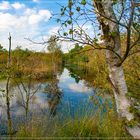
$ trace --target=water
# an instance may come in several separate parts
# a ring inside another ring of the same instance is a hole
[[[101,114],[105,113],[107,107],[112,107],[112,104],[110,96],[104,95],[106,96],[102,96],[95,93],[94,87],[89,86],[88,81],[83,80],[80,76],[76,74],[65,68],[64,69],[61,75],[59,74],[56,76],[52,77],[52,79],[48,81],[32,82],[32,79],[29,79],[29,81],[18,81],[18,84],[14,84],[11,88],[10,93],[10,110],[8,110],[10,112],[10,116],[14,129],[18,129],[16,128],[23,123],[30,121],[32,117],[39,116],[48,116],[48,118],[57,118],[60,122],[64,120],[69,118],[73,119],[77,118],[88,117],[92,116],[100,109]],[[6,98],[5,96],[1,91],[0,96],[0,135],[5,135],[7,132],[8,121],[7,117],[7,109]],[[7,81],[1,81],[0,84],[1,89],[4,89],[6,82]],[[106,103],[107,101],[107,105],[106,107]]]

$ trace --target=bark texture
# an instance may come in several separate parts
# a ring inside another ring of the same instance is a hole
[[[119,25],[117,24],[117,20],[113,10],[112,4],[112,0],[93,0],[94,4],[95,9],[96,7],[97,13],[97,17],[99,22],[101,26],[104,37],[105,45],[107,48],[106,53],[106,57],[109,70],[109,76],[112,87],[114,93],[117,109],[117,111],[120,117],[124,117],[125,118],[129,121],[133,119],[134,117],[134,115],[133,114],[129,112],[129,108],[131,105],[131,103],[126,96],[126,95],[128,91],[124,75],[123,67],[116,65],[119,63],[120,59],[117,55],[121,56],[121,42],[120,38]],[[127,127],[128,132],[135,138],[140,138],[140,130],[139,126],[132,127],[134,128]],[[112,20],[107,20],[110,18]]]
[[[109,70],[109,76],[112,86],[116,102],[117,109],[119,116],[124,117],[128,120],[131,121],[129,120],[133,119],[133,113],[132,115],[129,111],[130,104],[130,101],[127,99],[126,94],[128,91],[124,75],[124,72],[122,66],[117,66],[118,62],[119,64],[120,59],[116,54],[120,55],[121,57],[121,43],[120,38],[119,25],[117,24],[117,20],[112,7],[112,0],[94,0],[94,7],[96,8],[98,17],[98,20],[101,26],[104,37],[105,45],[107,48],[106,53],[106,57]],[[105,17],[112,19],[110,20],[106,19]]]

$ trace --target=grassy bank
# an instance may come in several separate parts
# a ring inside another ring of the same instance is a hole
[[[7,68],[8,52],[6,51],[1,52],[0,55],[0,75],[0,79],[3,79],[7,77],[7,74],[9,74],[9,72],[12,77],[16,77],[18,78],[22,76],[32,75],[32,78],[37,79],[41,79],[46,78],[56,72],[60,70],[60,65],[62,65],[62,56],[61,52],[48,53],[42,52],[35,52],[25,49],[27,50],[22,50],[21,48],[17,48],[11,52],[11,64],[10,69],[7,70]]]
[[[33,138],[38,137],[51,137],[51,139],[52,139],[56,137],[62,139],[66,138],[73,139],[73,138],[78,139],[84,139],[84,137],[95,138],[99,139],[100,138],[110,139],[123,138],[131,138],[130,135],[128,135],[123,124],[124,124],[122,120],[118,119],[116,113],[114,113],[111,109],[106,115],[101,118],[100,118],[99,114],[95,114],[97,115],[92,117],[87,117],[80,119],[68,119],[64,120],[61,123],[52,118],[51,120],[43,116],[38,118],[37,117],[33,118],[32,119],[30,122],[25,125],[22,125],[19,129],[15,137],[27,137]]]
[[[106,64],[105,51],[93,51],[95,50],[86,51],[91,48],[87,46],[83,48],[79,47],[78,49],[77,46],[73,49],[67,54],[65,54],[65,61],[66,65],[71,72],[77,73],[78,76],[80,76],[80,79],[84,79],[90,83],[90,85],[96,88],[104,89],[103,90],[103,92],[106,91],[111,94],[113,95],[110,82],[109,82],[107,65]],[[136,54],[136,55],[127,59],[123,65],[125,74],[125,76],[128,88],[128,94],[127,92],[128,98],[130,98],[132,102],[132,106],[130,109],[131,112],[134,112],[136,120],[139,122],[140,120],[140,85],[140,63],[139,65],[140,59],[140,55],[138,54]],[[81,74],[81,68],[83,72]],[[75,69],[77,69],[78,67],[79,71]]]

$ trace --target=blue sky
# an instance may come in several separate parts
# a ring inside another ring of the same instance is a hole
[[[23,38],[29,38],[34,40],[38,42],[42,42],[42,38],[46,41],[52,34],[56,33],[59,27],[59,26],[54,19],[50,19],[53,13],[54,14],[60,12],[60,7],[58,4],[64,5],[67,4],[67,0],[0,0],[0,20],[1,18],[0,27],[0,44],[1,44],[6,48],[8,48],[8,36],[9,32],[11,33],[12,37],[12,47],[13,49],[17,47],[17,45],[21,46],[24,48],[32,49],[33,50],[42,51],[44,48],[44,46],[32,44]],[[64,42],[63,46],[71,45],[65,43]],[[68,50],[66,49],[68,48],[63,48],[64,51]]]
[[[41,51],[46,51],[46,47],[39,45],[34,44],[26,40],[25,39],[25,38],[29,38],[34,41],[38,42],[47,41],[51,35],[56,34],[60,26],[56,21],[56,19],[52,18],[51,18],[53,14],[55,14],[59,13],[61,8],[60,5],[67,5],[67,0],[0,0],[0,44],[5,47],[3,48],[8,48],[8,36],[9,32],[11,33],[12,37],[12,49],[16,48],[18,46],[22,46],[23,48],[27,48],[32,50]],[[84,20],[81,13],[76,14],[76,11],[74,11],[74,16],[78,17],[78,27],[75,23],[74,26],[77,31],[79,29],[77,29],[80,25],[84,31],[88,35],[92,38],[97,37],[99,41],[101,41],[99,37],[100,37],[101,33],[100,34],[99,25],[96,16],[96,14],[92,14],[90,13],[89,19]],[[66,42],[61,42],[62,48],[65,52],[69,50],[73,47],[74,43],[64,41]],[[91,7],[85,7],[82,9],[90,8],[90,9],[92,13],[93,7],[91,3]],[[78,39],[81,39],[80,35]],[[82,38],[86,38],[86,36],[82,37]],[[68,31],[68,27],[66,30]],[[91,0],[88,1],[91,2]],[[122,28],[121,31],[123,31]],[[79,31],[81,30],[80,28]]]

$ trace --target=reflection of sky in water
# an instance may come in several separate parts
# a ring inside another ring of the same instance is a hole
[[[82,80],[77,83],[76,83],[74,78],[70,77],[70,72],[66,69],[65,68],[62,74],[62,75],[58,77],[59,81],[58,86],[62,91],[63,92],[62,96],[59,101],[55,102],[55,98],[57,100],[59,100],[58,96],[54,97],[54,100],[51,100],[52,104],[49,104],[48,99],[48,98],[52,97],[47,95],[49,94],[43,92],[45,87],[48,83],[43,83],[40,88],[34,96],[30,99],[29,104],[29,110],[30,114],[34,113],[39,114],[46,112],[46,113],[49,112],[50,108],[56,108],[56,115],[61,117],[60,118],[62,119],[66,117],[71,117],[73,118],[78,115],[78,116],[91,115],[97,111],[100,105],[104,104],[106,99],[104,99],[100,96],[94,94],[93,89],[88,87],[85,85],[85,81]],[[25,115],[25,109],[21,103],[22,103],[22,99],[21,95],[18,91],[17,88],[14,92],[19,95],[17,96],[12,97],[11,102],[11,113],[14,118],[19,117],[23,115]],[[0,121],[1,121],[5,118],[6,120],[6,103],[4,106],[5,100],[4,96],[3,98],[0,98]],[[90,96],[93,96],[97,101],[98,99],[98,103],[97,105],[92,101],[90,100]],[[24,100],[26,98],[25,93],[23,96]],[[103,107],[103,112],[107,110]],[[3,85],[3,83],[0,83],[1,88]],[[52,95],[55,96],[55,94]]]
[[[62,75],[61,75],[59,79],[60,79],[59,86],[59,87],[63,89],[64,94],[69,94],[70,96],[77,96],[77,95],[75,95],[75,93],[81,93],[81,94],[78,95],[79,96],[83,96],[82,93],[88,93],[92,93],[93,92],[92,89],[85,86],[84,81],[80,80],[82,81],[79,81],[79,83],[76,83],[74,78],[70,77],[69,72],[67,69],[64,69],[64,71]]]
[[[80,114],[81,116],[83,111],[84,112],[85,112],[84,109],[88,110],[86,109],[90,108],[91,110],[91,105],[93,108],[93,103],[92,105],[89,101],[89,96],[93,94],[93,90],[92,89],[87,87],[84,85],[84,81],[79,81],[79,83],[76,83],[74,78],[70,77],[69,71],[66,69],[64,69],[64,71],[62,75],[61,75],[59,79],[60,79],[59,86],[63,91],[64,94],[62,103],[60,108],[59,109],[61,110],[62,114],[64,113],[66,116],[69,115],[74,116],[74,112],[75,114],[76,112]],[[63,115],[62,116],[64,117]]]

